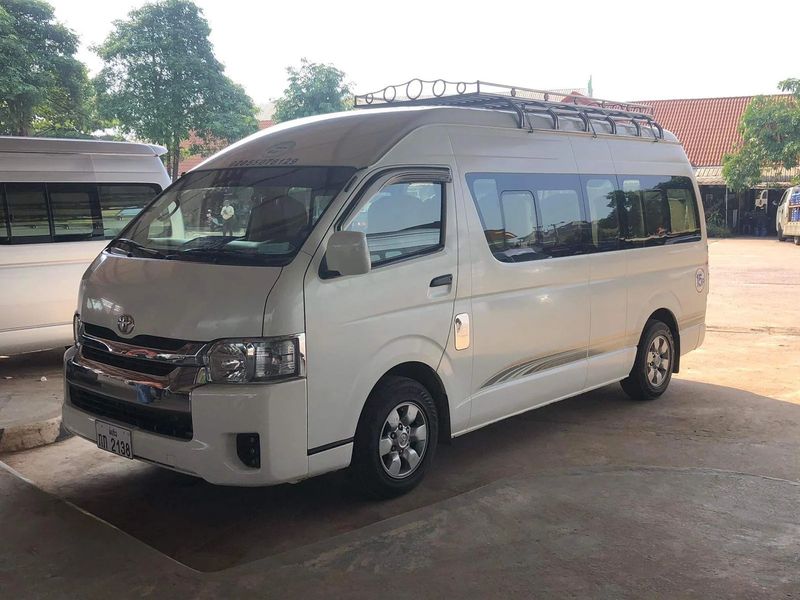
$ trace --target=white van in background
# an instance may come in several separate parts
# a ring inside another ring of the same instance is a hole
[[[382,498],[407,492],[422,479],[439,443],[516,414],[614,382],[636,399],[654,399],[665,391],[683,355],[703,343],[708,284],[708,257],[704,219],[692,168],[679,142],[634,106],[579,105],[546,101],[538,91],[459,84],[455,95],[445,96],[438,81],[430,98],[288,122],[252,136],[215,155],[175,183],[127,227],[93,263],[82,282],[76,321],[76,345],[65,354],[64,423],[69,430],[114,453],[230,485],[261,485],[295,481],[351,466],[356,484]],[[227,236],[205,218],[230,205],[236,218]],[[375,107],[377,94],[357,98],[357,106]]]
[[[794,186],[787,189],[782,196],[776,212],[776,226],[777,236],[779,241],[784,241],[788,239],[792,239],[796,245],[800,245],[800,186]]]
[[[11,354],[69,345],[73,339],[72,318],[81,275],[111,238],[115,237],[170,181],[160,157],[165,148],[146,144],[84,140],[0,137],[0,329],[0,354]]]

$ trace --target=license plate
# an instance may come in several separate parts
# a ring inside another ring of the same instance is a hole
[[[131,440],[131,431],[111,424],[96,420],[95,422],[97,447],[107,451],[129,459],[133,459],[133,452]]]

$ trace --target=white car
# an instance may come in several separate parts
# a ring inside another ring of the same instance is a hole
[[[706,229],[692,168],[678,140],[640,113],[538,101],[478,92],[287,122],[250,137],[213,156],[175,183],[129,225],[93,263],[82,281],[76,321],[76,345],[66,353],[65,426],[103,449],[227,485],[265,485],[295,481],[350,466],[358,484],[372,495],[386,497],[410,491],[426,473],[439,443],[516,414],[617,381],[634,399],[653,399],[664,393],[684,354],[698,347],[704,338],[708,274]],[[229,236],[205,224],[203,214],[218,214],[224,197],[231,202],[238,222]]]
[[[159,157],[166,150],[161,147],[144,144],[83,140],[0,137],[0,281],[4,282],[0,302],[0,355],[70,346],[73,340],[72,319],[81,276],[90,263],[120,230],[171,181]]]

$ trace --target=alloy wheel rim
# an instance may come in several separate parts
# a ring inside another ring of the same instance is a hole
[[[386,473],[394,479],[402,479],[414,473],[421,463],[427,448],[427,423],[424,412],[417,404],[410,402],[400,403],[390,411],[381,430],[378,447],[379,455],[383,467]]]
[[[647,352],[646,373],[647,379],[650,384],[657,388],[662,386],[670,372],[671,362],[671,347],[669,342],[664,335],[658,335],[652,340]]]

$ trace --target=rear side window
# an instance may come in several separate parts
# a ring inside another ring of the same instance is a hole
[[[648,246],[696,240],[700,235],[699,213],[692,183],[688,177],[668,176],[626,176],[618,177],[623,193],[627,216],[627,226],[626,239],[636,245]]]
[[[96,186],[81,184],[48,184],[49,201],[53,224],[53,230],[56,240],[63,239],[77,240],[90,238],[94,235],[100,236],[100,224],[94,211],[95,207]]]
[[[157,186],[146,184],[98,184],[99,200],[103,226],[103,236],[107,238],[114,238],[160,191]]]
[[[10,226],[10,239],[12,243],[26,241],[49,241],[51,235],[48,209],[44,184],[16,183],[5,184],[5,197],[7,208],[7,216]]]
[[[0,243],[34,243],[89,240],[94,239],[111,239],[160,192],[159,186],[152,184],[41,183],[0,183]]]
[[[439,249],[443,244],[443,209],[444,195],[443,184],[436,182],[403,182],[384,186],[366,202],[345,229],[349,231],[365,231],[371,256],[371,263],[373,267],[397,260],[419,255]]]
[[[467,179],[484,231],[487,242],[495,258],[503,262],[522,262],[560,256],[569,256],[585,251],[584,232],[587,224],[584,220],[579,178],[575,175],[563,174],[468,174]]]

